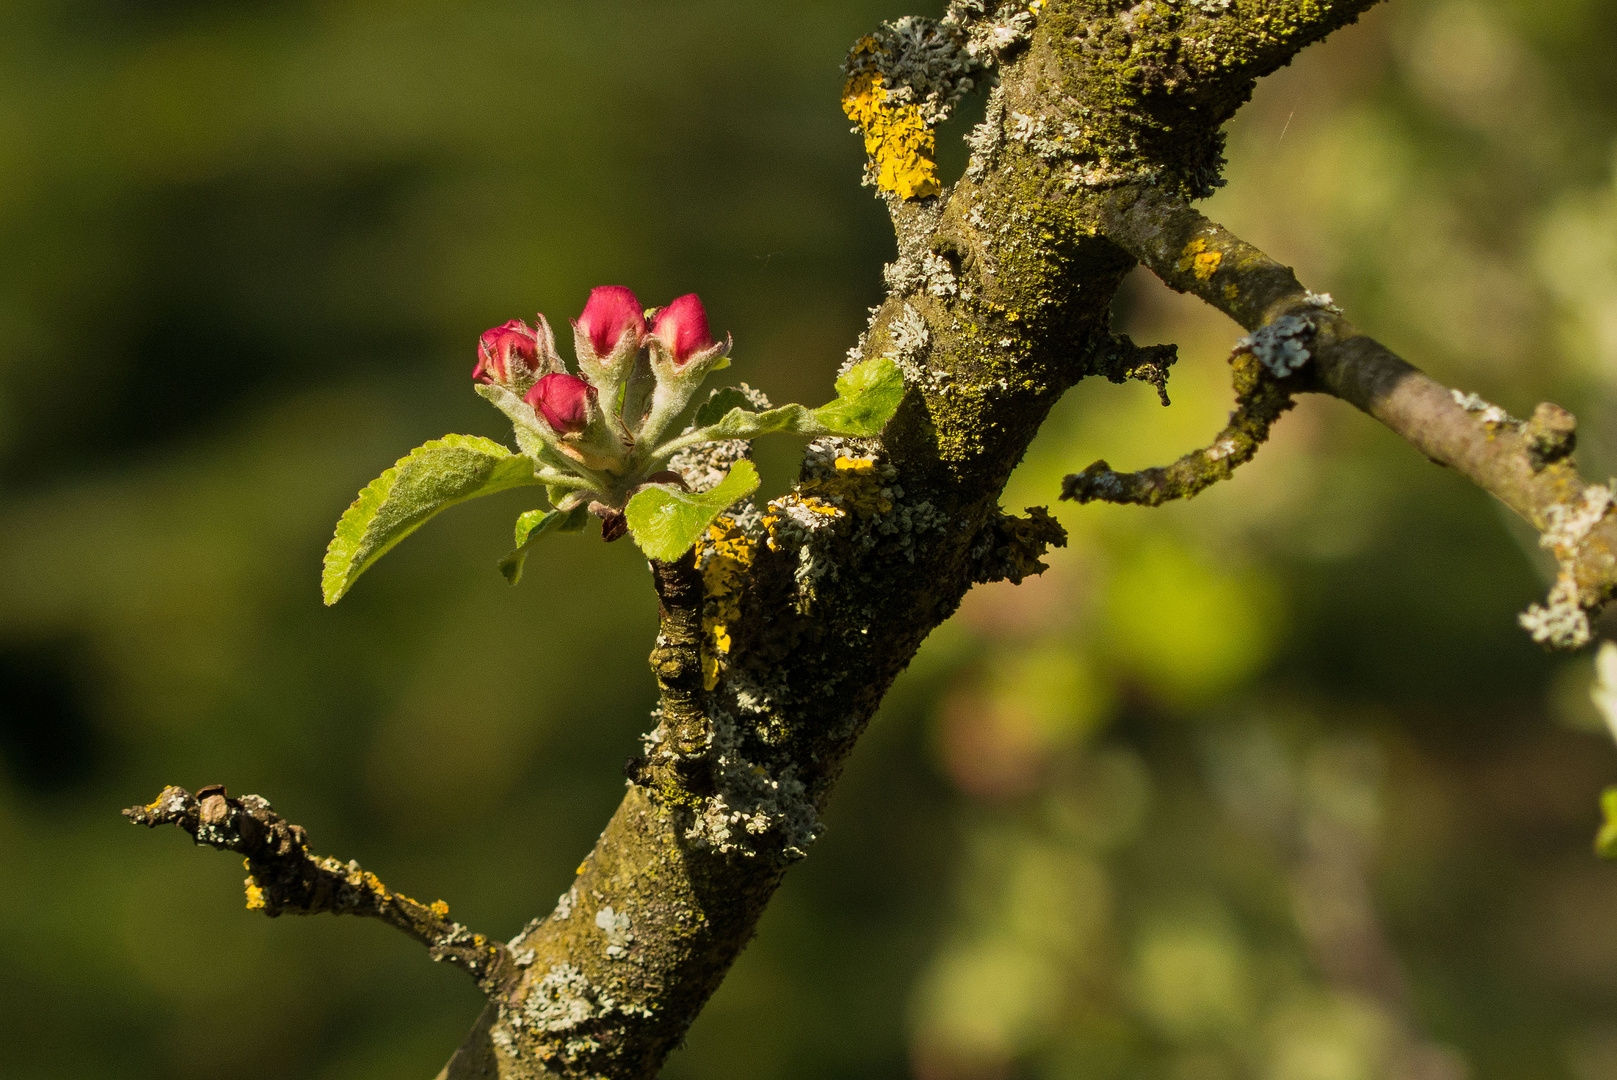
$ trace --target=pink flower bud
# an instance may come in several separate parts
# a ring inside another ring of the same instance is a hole
[[[534,407],[556,433],[564,436],[581,432],[588,426],[591,403],[597,395],[597,389],[578,377],[563,373],[552,373],[541,377],[525,396],[524,400]]]
[[[666,349],[676,368],[683,366],[694,357],[712,350],[716,344],[710,332],[704,308],[697,294],[687,294],[672,301],[657,313],[652,331]]]
[[[627,335],[637,350],[646,331],[644,317],[639,302],[631,290],[622,286],[601,286],[593,289],[581,315],[574,325],[584,336],[592,347],[596,357],[603,359],[616,353]]]
[[[472,376],[489,383],[506,384],[538,367],[539,341],[537,332],[520,320],[512,320],[501,326],[489,329],[481,335],[479,346],[479,359]]]

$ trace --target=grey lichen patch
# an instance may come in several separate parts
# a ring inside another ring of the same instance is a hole
[[[879,73],[889,105],[915,105],[925,126],[933,127],[947,119],[955,104],[974,87],[972,76],[982,65],[968,50],[970,37],[960,25],[914,16],[907,16],[884,24],[869,36],[870,47],[855,49],[844,66],[844,72],[851,77],[869,70]]]
[[[1235,351],[1251,353],[1273,376],[1284,378],[1302,369],[1311,358],[1310,346],[1317,330],[1314,320],[1307,315],[1287,314],[1274,320],[1236,342]]]
[[[1540,538],[1540,546],[1555,553],[1558,560],[1566,561],[1574,556],[1578,547],[1613,508],[1613,489],[1605,485],[1590,485],[1584,489],[1576,504],[1556,504],[1549,507],[1545,515],[1547,524]]]
[[[1031,3],[997,2],[993,0],[953,0],[941,22],[944,27],[962,32],[964,36],[963,50],[974,63],[985,66],[999,61],[1029,41],[1035,22],[1035,11],[1044,5],[1042,0]]]
[[[939,298],[949,298],[959,293],[959,285],[953,268],[947,260],[935,252],[927,252],[922,258],[921,274],[925,284],[925,290],[929,295]]]
[[[711,751],[717,792],[704,800],[685,833],[686,839],[724,854],[778,859],[783,862],[794,862],[804,857],[821,830],[818,815],[792,764],[772,769],[766,764],[748,758],[744,747],[747,724],[740,723],[734,715],[716,704],[709,708],[713,724]]]
[[[1591,629],[1587,613],[1580,604],[1576,582],[1568,575],[1562,574],[1548,596],[1545,605],[1533,604],[1517,617],[1519,625],[1530,633],[1534,641],[1549,648],[1575,650],[1588,644],[1591,639]]]
[[[1477,394],[1453,389],[1451,393],[1456,404],[1468,412],[1478,414],[1480,420],[1491,428],[1507,425],[1515,426],[1521,423],[1501,407],[1491,404]]]
[[[498,1017],[490,1030],[491,1041],[505,1053],[519,1059],[531,1056],[550,1061],[558,1059],[575,1062],[601,1050],[599,1032],[604,1022],[615,1016],[650,1018],[652,1011],[646,1007],[621,1002],[592,983],[582,969],[570,963],[553,964],[539,981],[531,986],[519,1006],[501,1002]]]
[[[616,912],[609,904],[598,911],[595,918],[595,924],[602,932],[606,940],[605,955],[612,960],[625,956],[634,939],[629,915],[625,912]]]
[[[997,163],[997,155],[1005,140],[1006,105],[1003,87],[996,84],[990,92],[986,107],[985,118],[976,125],[965,138],[970,154],[965,176],[972,181],[979,180]]]
[[[1545,512],[1545,524],[1539,545],[1555,554],[1559,569],[1557,580],[1544,605],[1534,604],[1518,617],[1518,622],[1540,644],[1551,648],[1569,650],[1584,647],[1591,639],[1591,626],[1577,583],[1577,561],[1580,547],[1593,531],[1612,512],[1614,501],[1613,489],[1617,484],[1616,479],[1608,485],[1591,485],[1585,488],[1575,503],[1551,505]]]
[[[888,327],[891,345],[890,357],[897,361],[907,381],[913,384],[927,382],[928,372],[918,364],[923,353],[930,343],[931,335],[924,317],[912,304],[905,303]]]
[[[1335,303],[1330,293],[1316,293],[1310,290],[1304,292],[1303,302],[1307,306],[1334,314],[1343,314],[1342,309]]]

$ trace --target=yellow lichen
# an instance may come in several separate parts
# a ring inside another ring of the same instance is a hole
[[[245,880],[246,908],[251,911],[263,910],[266,905],[266,897],[263,889],[258,886],[254,877],[249,875]]]
[[[701,659],[704,689],[713,690],[722,676],[733,644],[731,628],[740,617],[742,592],[758,551],[757,544],[729,517],[718,517],[697,545],[698,564],[702,567],[704,586]],[[832,474],[803,482],[797,489],[770,502],[764,520],[764,542],[771,551],[779,550],[777,532],[790,510],[799,509],[833,521],[855,515],[864,517],[891,512],[893,503],[884,490],[893,475],[892,469],[868,459],[838,456]]]
[[[1238,298],[1239,294],[1238,285],[1231,283],[1225,286],[1223,293],[1226,300],[1232,301]]]
[[[854,458],[839,456],[834,463],[835,472],[828,476],[807,481],[798,490],[803,494],[825,496],[839,512],[844,509],[853,511],[863,517],[890,512],[892,508],[891,500],[883,493],[890,476],[872,459]],[[826,512],[816,507],[810,507],[818,512]],[[807,501],[820,502],[820,498]]]
[[[861,130],[876,185],[905,199],[935,195],[941,192],[935,157],[935,135],[923,121],[919,107],[913,104],[890,104],[880,71],[864,70],[851,75],[844,87],[842,102],[845,113]],[[866,37],[856,46],[855,55],[876,50],[874,39]]]
[[[1209,251],[1206,239],[1199,238],[1189,242],[1182,251],[1176,268],[1181,272],[1191,271],[1198,280],[1206,281],[1215,273],[1221,264],[1223,256],[1221,252]]]
[[[449,914],[449,905],[444,901],[440,899],[435,901],[429,906],[429,910],[437,917],[441,919],[447,918]]]
[[[723,516],[710,525],[706,536],[699,542],[698,557],[703,569],[704,588],[703,637],[701,654],[704,688],[710,690],[716,686],[732,644],[729,628],[740,616],[740,598],[746,575],[752,564],[755,550],[754,545],[732,519]]]

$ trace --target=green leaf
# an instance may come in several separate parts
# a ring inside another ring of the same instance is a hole
[[[751,403],[746,396],[736,388],[727,386],[714,391],[710,398],[699,407],[694,418],[694,426],[699,428],[708,426],[718,422],[733,409],[750,411]]]
[[[877,435],[896,411],[903,398],[905,390],[902,373],[894,360],[882,357],[865,361],[853,367],[836,381],[837,399],[813,411],[814,420],[826,429],[825,434],[864,437]]]
[[[742,460],[734,465],[723,481],[707,493],[691,493],[661,485],[645,488],[628,501],[625,512],[634,541],[648,557],[666,562],[674,561],[691,549],[704,530],[730,506],[755,492],[760,482],[755,466],[749,461]]]
[[[583,530],[589,517],[588,508],[580,506],[572,510],[534,510],[526,512],[518,518],[515,531],[515,549],[500,562],[500,571],[513,586],[520,582],[529,549],[536,541],[549,532],[579,532]]]
[[[698,410],[695,429],[657,448],[653,456],[659,458],[693,444],[729,439],[749,439],[772,432],[785,431],[816,437],[829,435],[864,437],[878,435],[901,401],[905,390],[901,370],[890,358],[878,358],[858,364],[836,382],[839,397],[814,411],[796,403],[761,412],[748,411],[745,397],[731,388],[722,389]]]
[[[365,570],[397,543],[446,507],[473,498],[520,486],[538,484],[532,461],[486,438],[450,434],[417,448],[365,488],[341,518],[324,557],[322,589],[326,605],[335,604]]]

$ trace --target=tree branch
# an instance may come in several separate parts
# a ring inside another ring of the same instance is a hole
[[[244,855],[249,873],[246,883],[247,907],[273,917],[285,914],[348,914],[378,919],[426,946],[434,961],[446,961],[471,975],[488,995],[503,992],[515,981],[520,966],[507,948],[448,919],[448,905],[441,900],[427,906],[387,888],[378,878],[355,863],[314,856],[308,851],[306,830],[285,820],[259,795],[230,798],[222,785],[200,788],[195,796],[178,786],[167,786],[154,802],[122,811],[132,823],[150,828],[173,824],[191,835],[196,843]]]
[[[1255,354],[1287,369],[1300,355],[1304,363],[1281,376],[1297,390],[1327,393],[1345,400],[1382,422],[1434,462],[1452,468],[1491,493],[1540,531],[1542,545],[1555,554],[1561,572],[1546,606],[1534,605],[1520,619],[1537,641],[1554,647],[1575,648],[1589,641],[1588,613],[1608,601],[1617,589],[1617,519],[1610,515],[1614,497],[1608,486],[1588,484],[1578,473],[1571,455],[1575,442],[1575,418],[1560,407],[1544,402],[1525,423],[1475,396],[1441,385],[1356,328],[1325,298],[1304,290],[1291,270],[1212,222],[1175,196],[1144,187],[1127,187],[1104,200],[1099,221],[1106,235],[1143,263],[1173,289],[1198,296],[1254,333],[1248,341]]]
[[[1124,504],[1155,506],[1167,501],[1191,497],[1215,483],[1230,477],[1236,468],[1253,458],[1276,420],[1293,405],[1290,390],[1274,377],[1250,351],[1237,349],[1230,357],[1238,403],[1228,422],[1210,446],[1186,454],[1171,466],[1118,474],[1102,459],[1078,473],[1064,477],[1061,498],[1085,503],[1095,500]]]
[[[647,757],[629,764],[630,789],[553,912],[530,923],[509,947],[525,960],[515,984],[495,996],[441,1076],[447,1080],[654,1076],[748,940],[783,874],[820,835],[820,814],[848,755],[897,675],[975,582],[1020,579],[1043,568],[1039,557],[1065,535],[1041,507],[1018,519],[1000,511],[998,495],[1055,401],[1085,375],[1136,371],[1157,384],[1168,354],[1118,359],[1108,327],[1112,298],[1134,261],[1096,227],[1103,203],[1119,185],[1147,183],[1188,196],[1217,184],[1224,121],[1248,98],[1254,81],[1369,7],[1374,0],[1247,0],[1235,5],[1137,5],[1126,12],[1103,0],[1045,0],[1035,15],[1024,1],[955,0],[925,47],[905,54],[905,33],[872,38],[883,96],[866,70],[860,107],[919,160],[937,121],[968,78],[995,68],[986,120],[970,134],[971,164],[955,186],[910,199],[886,190],[898,251],[885,273],[890,291],[849,359],[892,358],[905,373],[908,394],[880,439],[812,442],[795,488],[760,511],[747,507],[701,543],[692,561],[653,567],[663,618],[652,666],[663,694]],[[901,91],[938,98],[900,118]]]

